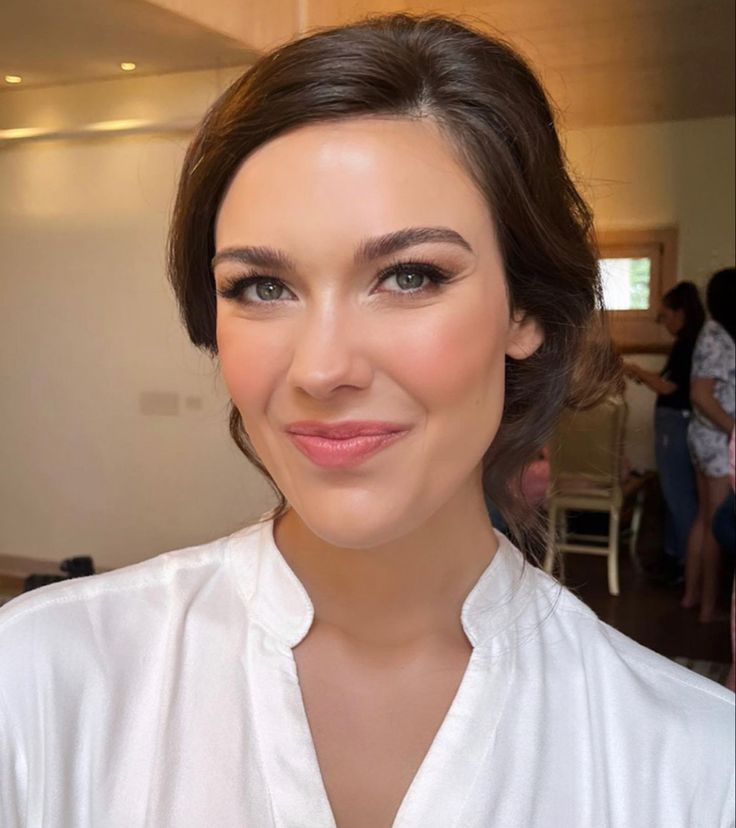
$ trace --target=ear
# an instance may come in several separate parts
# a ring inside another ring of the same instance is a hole
[[[544,335],[541,327],[536,319],[520,311],[512,315],[506,341],[506,354],[513,359],[522,360],[528,358],[540,347],[544,340]]]

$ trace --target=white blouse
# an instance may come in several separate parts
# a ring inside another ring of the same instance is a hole
[[[333,828],[335,824],[322,781],[302,701],[292,649],[307,634],[314,614],[310,599],[274,544],[272,520],[207,545],[171,553],[110,573],[49,586],[13,600],[0,613],[0,825],[5,828]],[[499,534],[500,549],[463,604],[462,625],[474,649],[460,688],[396,816],[393,828],[712,828],[734,825],[734,694],[642,647],[597,619],[591,610],[538,569],[524,563],[521,553]]]

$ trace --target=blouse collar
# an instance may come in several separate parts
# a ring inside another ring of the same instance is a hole
[[[227,555],[235,570],[238,587],[254,619],[290,648],[297,646],[307,634],[313,622],[314,608],[305,588],[283,557],[275,543],[272,517],[231,535]],[[525,561],[521,552],[503,535],[496,531],[498,548],[493,558],[465,599],[461,611],[461,623],[470,643],[476,647],[509,628],[529,602],[532,592],[525,570],[532,565]],[[252,549],[252,543],[257,546],[256,555]]]

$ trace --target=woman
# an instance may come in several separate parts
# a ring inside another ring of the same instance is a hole
[[[697,341],[693,357],[691,384],[691,396],[695,414],[689,426],[688,439],[696,471],[699,505],[698,513],[690,535],[687,558],[685,592],[682,603],[686,608],[700,606],[699,620],[704,623],[728,617],[717,609],[720,566],[719,545],[712,531],[713,518],[729,492],[728,440],[734,427],[736,408],[736,345],[736,269],[728,268],[714,274],[707,285],[706,302],[711,319],[705,324]]]
[[[734,706],[728,692],[643,649],[607,626],[491,529],[485,510],[484,487],[519,525],[508,480],[543,446],[565,401],[589,403],[607,392],[611,362],[592,364],[583,387],[574,386],[600,289],[587,209],[568,178],[545,94],[523,62],[506,46],[449,20],[398,15],[319,33],[285,46],[256,64],[215,104],[190,147],[181,177],[171,236],[171,276],[191,339],[216,354],[234,404],[230,427],[236,441],[277,487],[281,503],[271,518],[217,542],[21,599],[4,611],[0,639],[4,828],[18,825],[366,827],[685,826],[697,805],[707,825],[726,825],[732,806],[729,729]],[[657,775],[641,773],[645,762],[656,762]]]
[[[634,363],[626,363],[623,368],[627,376],[653,390],[657,395],[655,411],[655,451],[660,483],[666,506],[665,539],[666,568],[682,581],[689,534],[697,513],[698,507],[694,473],[687,442],[687,428],[691,414],[690,391],[690,373],[695,342],[705,320],[705,314],[696,285],[690,282],[681,282],[664,295],[658,317],[659,321],[675,339],[664,367],[660,373],[649,371]]]

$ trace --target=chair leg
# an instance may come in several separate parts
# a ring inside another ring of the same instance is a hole
[[[559,531],[560,541],[565,544],[568,543],[568,520],[566,510],[563,509],[561,512],[562,521],[561,519],[561,527]]]
[[[619,527],[620,517],[618,509],[613,509],[610,511],[609,534],[608,569],[608,579],[609,591],[612,596],[619,596],[618,546]]]
[[[642,572],[642,566],[637,553],[638,538],[643,514],[645,495],[645,490],[642,486],[637,494],[631,520],[629,539],[629,556],[636,572]]]
[[[548,507],[548,519],[547,536],[546,551],[544,563],[544,570],[548,573],[552,573],[554,567],[556,540],[557,507],[551,502]]]
[[[563,551],[558,551],[557,555],[558,567],[558,579],[561,583],[565,584],[565,560]],[[562,529],[562,543],[568,543],[567,528],[567,511],[563,507],[558,514],[558,524],[561,517]]]

